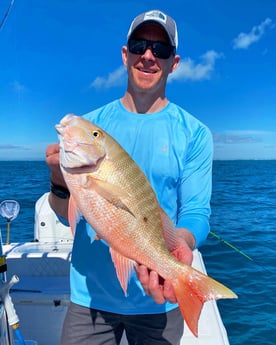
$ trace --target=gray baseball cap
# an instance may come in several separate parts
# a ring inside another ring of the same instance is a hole
[[[138,15],[131,23],[127,36],[128,41],[129,39],[135,30],[142,25],[146,23],[156,23],[162,26],[166,32],[169,38],[171,45],[177,48],[178,44],[178,36],[177,27],[175,21],[169,16],[163,12],[159,10],[152,10]]]

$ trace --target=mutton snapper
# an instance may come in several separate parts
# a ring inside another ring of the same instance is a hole
[[[133,160],[117,142],[102,129],[81,117],[69,114],[64,117],[56,127],[60,143],[60,163],[63,176],[70,191],[69,210],[68,215],[71,228],[73,232],[80,215],[84,216],[86,220],[94,229],[97,233],[98,237],[103,239],[110,245],[110,253],[115,266],[118,278],[126,295],[127,286],[132,270],[137,263],[144,265],[172,283],[177,300],[183,317],[193,334],[197,337],[198,331],[198,320],[204,303],[209,300],[214,300],[222,298],[233,298],[237,297],[232,291],[220,283],[195,269],[177,260],[170,252],[177,247],[177,240],[172,222],[159,205],[155,194],[144,174]]]

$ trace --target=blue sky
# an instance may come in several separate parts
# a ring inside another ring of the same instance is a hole
[[[179,36],[179,52],[182,61],[178,70],[171,76],[166,93],[170,100],[180,105],[207,125],[214,135],[215,159],[276,159],[276,0],[224,0],[144,0],[131,1],[53,0],[1,0],[0,7],[0,160],[13,159],[44,159],[47,144],[58,141],[54,126],[67,112],[80,115],[123,95],[126,83],[126,74],[121,59],[121,46],[125,44],[127,32],[132,18],[144,11],[157,8],[166,12],[177,21]],[[9,15],[5,16],[11,2],[12,6]]]

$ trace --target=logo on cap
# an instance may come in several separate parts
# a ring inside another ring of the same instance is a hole
[[[165,14],[159,11],[153,10],[154,11],[150,11],[146,13],[145,12],[144,21],[147,20],[156,20],[160,21],[164,23],[166,23],[167,17]]]

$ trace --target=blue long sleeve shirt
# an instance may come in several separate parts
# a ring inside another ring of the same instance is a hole
[[[160,205],[171,218],[177,228],[186,228],[191,231],[195,238],[197,247],[201,245],[208,235],[210,210],[212,157],[213,149],[212,137],[209,129],[194,117],[178,106],[169,102],[166,107],[159,112],[148,114],[139,114],[130,112],[125,109],[119,99],[83,116],[98,125],[115,138],[134,160],[144,172],[155,192]],[[125,296],[118,281],[113,263],[110,256],[108,245],[102,241],[94,241],[95,231],[82,219],[78,224],[76,231],[72,255],[71,276],[71,298],[74,303],[89,307],[121,314],[137,314],[160,313],[174,309],[177,305],[168,303],[156,304],[150,296],[146,296],[135,274],[133,274],[128,286],[128,297]]]

